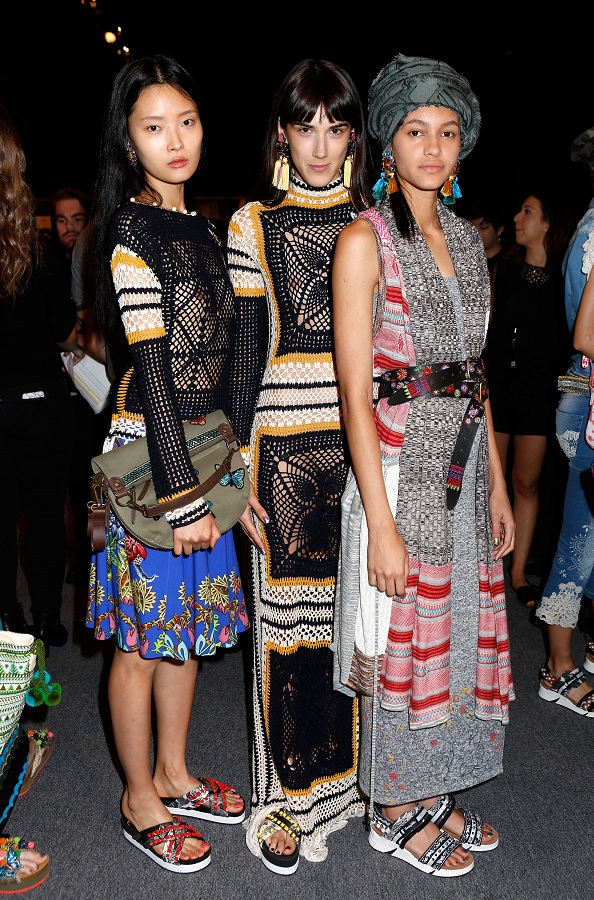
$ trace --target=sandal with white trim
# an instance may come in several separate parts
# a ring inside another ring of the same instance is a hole
[[[185,840],[189,838],[195,838],[202,841],[203,837],[192,827],[183,822],[175,815],[172,822],[162,823],[140,831],[122,814],[121,819],[123,835],[130,843],[148,856],[161,867],[173,872],[193,873],[209,865],[211,861],[211,851],[210,847],[201,857],[194,859],[182,859],[181,855]],[[154,847],[160,844],[164,844],[162,854],[157,853]]]
[[[160,797],[161,801],[170,813],[185,817],[191,817],[226,824],[234,824],[241,823],[245,817],[245,802],[242,810],[231,813],[228,809],[227,793],[232,792],[236,794],[238,801],[242,799],[237,791],[231,786],[207,777],[201,777],[199,785],[180,797]]]
[[[479,816],[461,807],[457,808],[464,818],[464,825],[461,835],[454,834],[445,824],[456,807],[454,795],[446,794],[438,797],[428,811],[434,824],[450,834],[462,843],[463,849],[481,852],[495,849],[499,843],[498,832],[490,825],[486,826]],[[486,832],[488,828],[491,832],[491,838]]]
[[[431,815],[420,803],[394,821],[384,816],[379,805],[375,802],[369,839],[370,846],[383,853],[387,853],[408,863],[419,870],[437,877],[456,877],[466,874],[474,868],[474,859],[470,853],[464,863],[456,867],[444,868],[446,862],[456,850],[462,847],[462,843],[444,830],[419,858],[404,848],[405,844],[416,834],[432,822]]]
[[[301,830],[299,825],[286,809],[279,809],[267,815],[257,833],[257,839],[259,844],[263,863],[269,870],[282,875],[289,875],[295,872],[299,863],[299,847],[301,840]],[[283,830],[295,843],[295,849],[291,854],[277,853],[266,844],[266,840],[279,830]]]
[[[564,672],[557,678],[552,674],[548,665],[544,663],[539,670],[540,684],[538,693],[541,698],[549,702],[553,702],[583,716],[594,718],[594,689],[590,690],[576,704],[568,695],[570,691],[581,686],[587,680],[585,673],[579,668]]]

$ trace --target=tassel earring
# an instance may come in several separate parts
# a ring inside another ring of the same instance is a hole
[[[457,199],[462,198],[462,194],[457,178],[460,168],[460,163],[458,159],[452,173],[440,190],[443,200],[444,205],[453,205]]]
[[[284,135],[279,132],[276,144],[277,159],[274,166],[273,185],[279,190],[284,191],[288,190],[290,169],[289,158],[289,151],[288,144]]]
[[[136,153],[134,148],[130,140],[128,140],[126,148],[127,157],[131,165],[135,168],[138,166],[138,161]]]
[[[382,155],[382,172],[380,177],[373,187],[372,192],[373,197],[377,200],[383,200],[387,193],[390,194],[397,192],[399,189],[395,174],[396,169],[394,159],[391,150],[386,150]]]
[[[355,143],[356,135],[355,131],[352,131],[349,139],[347,153],[343,166],[343,184],[346,189],[350,188],[352,176],[352,164],[355,151]]]

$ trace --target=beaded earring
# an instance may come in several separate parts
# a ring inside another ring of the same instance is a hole
[[[272,183],[277,189],[285,191],[289,188],[289,175],[290,171],[289,158],[289,148],[285,137],[282,132],[278,134],[276,145],[277,159],[275,163]]]
[[[354,130],[350,134],[348,145],[347,154],[343,166],[343,184],[345,188],[349,188],[351,184],[352,172],[352,163],[355,151],[355,144],[356,134]]]
[[[137,156],[134,148],[130,140],[128,140],[126,148],[127,157],[131,165],[136,168],[138,164]]]
[[[396,168],[392,152],[389,148],[382,153],[382,172],[380,177],[373,187],[372,192],[373,197],[377,200],[381,200],[385,198],[386,193],[391,194],[397,192],[399,189],[395,174]]]
[[[440,190],[443,200],[444,205],[453,205],[457,199],[462,198],[462,194],[457,178],[460,168],[460,163],[458,159],[452,173]]]

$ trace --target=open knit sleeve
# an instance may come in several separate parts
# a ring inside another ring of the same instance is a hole
[[[131,349],[135,374],[145,420],[148,447],[157,498],[168,501],[180,497],[200,484],[186,448],[181,417],[177,406],[171,360],[171,354],[164,323],[162,306],[163,298],[162,286],[155,272],[140,254],[130,249],[121,233],[111,256],[112,277],[127,339]],[[172,527],[179,527],[195,521],[207,514],[209,510],[204,500],[199,499],[165,514]],[[140,244],[136,234],[135,245]]]
[[[256,405],[260,391],[266,358],[266,292],[255,234],[258,227],[257,216],[251,214],[251,209],[255,212],[256,204],[249,204],[233,215],[229,225],[227,244],[228,267],[235,295],[237,327],[230,382],[231,388],[231,418],[241,445],[242,453],[249,466],[249,454],[250,434]]]

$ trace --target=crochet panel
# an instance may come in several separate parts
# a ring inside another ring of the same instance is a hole
[[[228,391],[230,356],[235,326],[233,294],[216,233],[206,218],[136,204],[127,204],[116,213],[110,231],[112,275],[123,324],[133,358],[133,368],[121,382],[110,439],[129,421],[144,422],[157,496],[161,501],[182,497],[199,483],[190,461],[183,433],[183,422],[219,407],[228,410]],[[206,503],[198,500],[167,515],[177,527],[194,521],[207,513]]]

